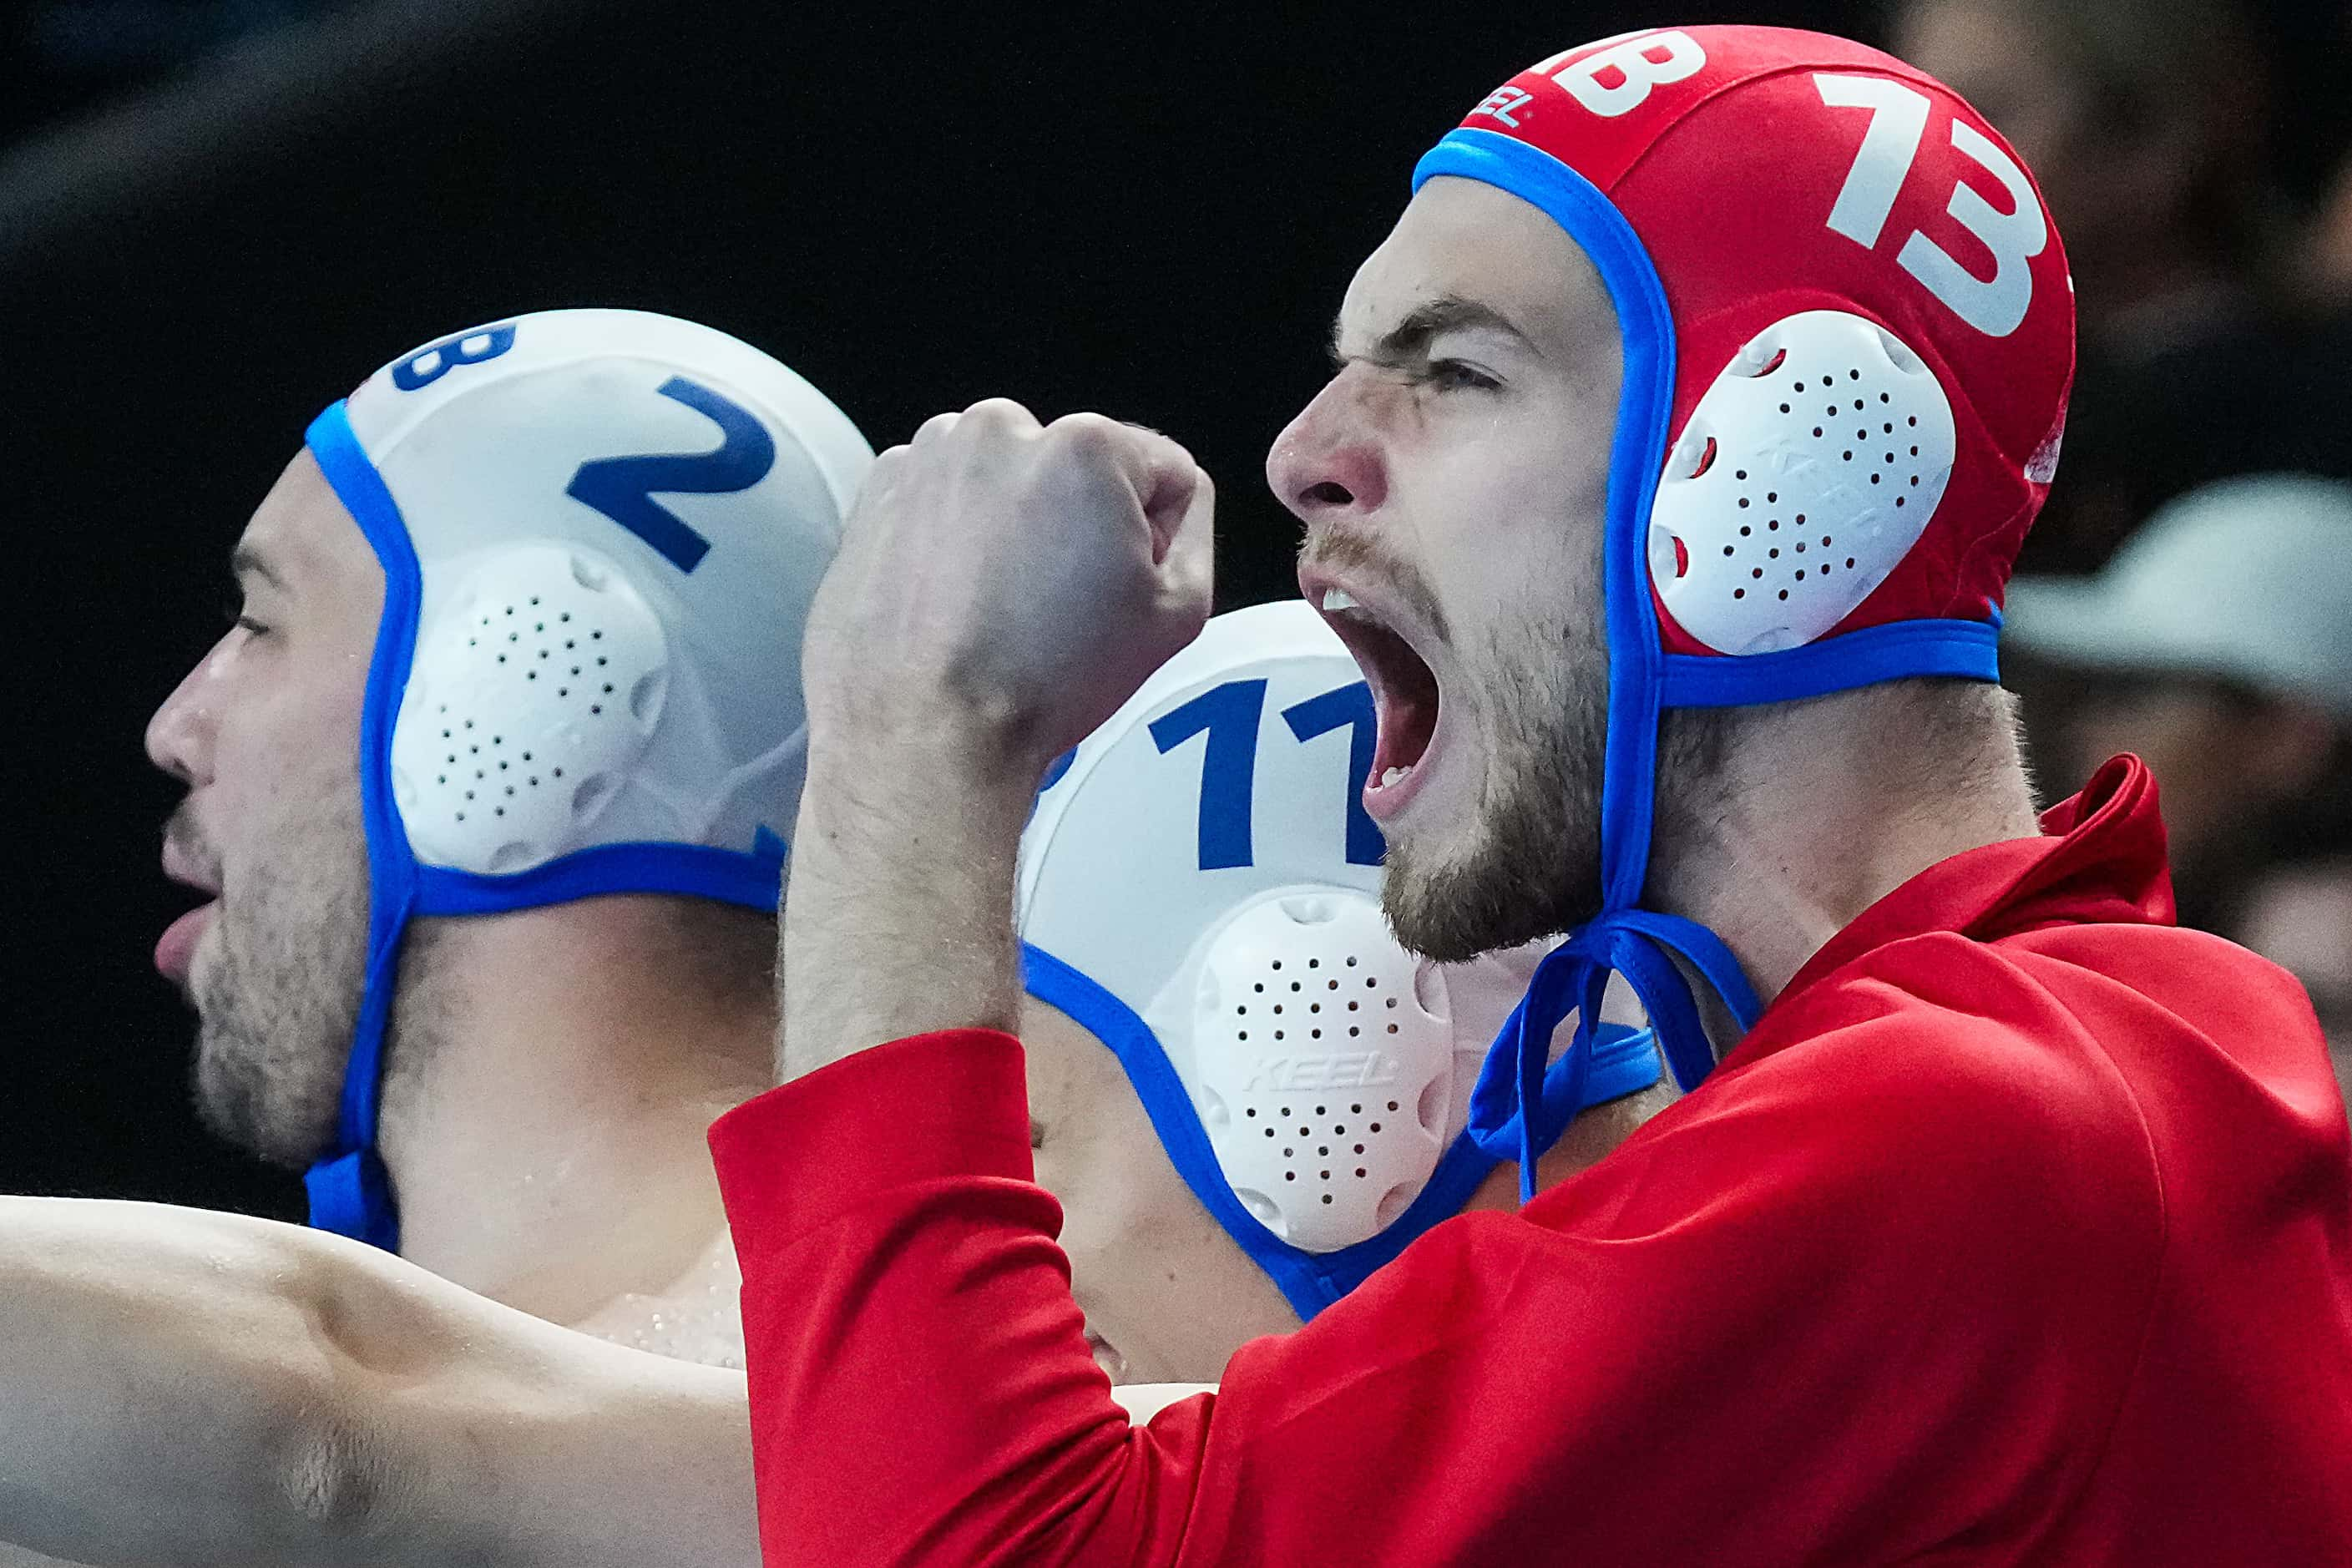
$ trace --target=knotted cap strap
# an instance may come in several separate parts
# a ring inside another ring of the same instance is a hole
[[[1695,1089],[1714,1064],[1690,987],[1668,954],[1678,952],[1717,990],[1744,1033],[1761,1013],[1760,1002],[1727,945],[1709,930],[1683,917],[1622,908],[1604,913],[1580,928],[1540,963],[1527,994],[1507,1020],[1483,1067],[1469,1104],[1469,1135],[1489,1155],[1519,1161],[1522,1202],[1535,1196],[1537,1162],[1583,1109],[1629,1092],[1618,1081],[1637,1066],[1625,1048],[1631,1044],[1648,1056],[1650,1033],[1600,1021],[1600,1008],[1609,973],[1622,973],[1633,986],[1683,1091]],[[1547,1063],[1553,1033],[1572,1010],[1579,1017],[1569,1046],[1558,1061]]]
[[[1518,1158],[1530,1193],[1534,1162],[1590,1100],[1606,975],[1626,974],[1686,1091],[1713,1066],[1696,1006],[1670,954],[1681,953],[1718,993],[1745,1030],[1760,1009],[1724,943],[1692,922],[1636,910],[1649,876],[1662,710],[1796,700],[1909,676],[1995,679],[1998,603],[2019,542],[2053,474],[2073,358],[2073,299],[2063,255],[2029,175],[1975,110],[1902,61],[1840,38],[1776,28],[1699,26],[1622,35],[1549,57],[1485,99],[1419,163],[1414,186],[1438,175],[1479,181],[1526,200],[1556,221],[1595,268],[1617,316],[1622,367],[1603,520],[1602,586],[1610,679],[1600,809],[1600,914],[1549,959],[1488,1058],[1471,1106],[1472,1132],[1491,1153]],[[1546,1072],[1551,1032],[1572,1007],[1580,1016],[1563,1060]],[[1662,513],[1657,500],[1665,479],[1681,488]]]

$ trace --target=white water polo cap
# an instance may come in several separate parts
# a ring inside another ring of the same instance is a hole
[[[444,338],[392,362],[312,424],[308,447],[383,565],[386,594],[362,709],[361,782],[371,869],[371,932],[366,981],[341,1104],[336,1147],[308,1174],[312,1224],[396,1250],[397,1211],[374,1144],[383,1043],[402,936],[412,916],[489,913],[625,891],[681,894],[773,910],[803,773],[805,727],[797,662],[806,612],[872,451],[848,418],[797,374],[733,337],[688,321],[635,310],[574,310],[524,315]]]
[[[1440,968],[1408,955],[1389,932],[1379,904],[1384,844],[1360,801],[1375,722],[1370,691],[1345,647],[1308,606],[1296,601],[1221,615],[1050,775],[1024,843],[1019,906],[1029,992],[1089,1029],[1118,1056],[1176,1168],[1196,1196],[1306,1319],[1332,1303],[1433,1224],[1457,1212],[1496,1162],[1465,1137],[1472,1085],[1496,1030],[1525,985],[1526,969],[1494,961]],[[1596,1053],[1586,1104],[1633,1092],[1656,1081],[1660,1067],[1648,1033],[1611,1026]]]

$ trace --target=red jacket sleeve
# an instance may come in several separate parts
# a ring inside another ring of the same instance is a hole
[[[1898,1560],[1949,1542],[2029,1536],[2081,1488],[2130,1378],[2161,1249],[2145,1145],[2095,1082],[2030,1082],[1978,1051],[1917,1051],[1916,1027],[1888,1018],[1729,1074],[1520,1215],[1469,1215],[1441,1226],[1302,1332],[1244,1347],[1222,1387],[1131,1428],[1089,1356],[1058,1247],[1056,1204],[1031,1184],[1020,1048],[1004,1035],[964,1031],[908,1039],[845,1060],[730,1113],[711,1135],[741,1258],[763,1549],[769,1564],[1419,1563],[1513,1561],[1738,1564]]]

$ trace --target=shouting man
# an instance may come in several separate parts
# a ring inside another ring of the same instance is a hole
[[[1406,944],[1448,958],[1566,930],[1487,1061],[1469,1124],[1533,1189],[1593,1069],[1590,1027],[1549,1061],[1550,1026],[1621,972],[1643,998],[1685,1096],[1596,1163],[1509,1213],[1457,1217],[1297,1333],[1244,1346],[1215,1392],[1131,1427],[1093,1370],[1024,1140],[1012,901],[1014,847],[1039,773],[1201,624],[1209,578],[1210,486],[1173,442],[1086,416],[1040,426],[1002,402],[940,417],[878,463],[812,616],[807,670],[813,742],[784,936],[786,1087],[724,1119],[712,1134],[744,1264],[765,1552],[781,1563],[2273,1563],[2341,1560],[2352,1541],[2352,1143],[2307,1001],[2275,966],[2174,922],[2153,780],[2126,757],[2038,820],[1993,660],[2002,584],[2055,466],[2073,339],[2066,266],[2032,181],[1990,128],[1947,89],[1882,54],[1817,35],[1731,26],[1643,32],[1556,55],[1490,95],[1422,163],[1411,205],[1346,294],[1334,379],[1274,446],[1268,478],[1307,527],[1300,584],[1353,647],[1379,698],[1363,804],[1391,840],[1386,909]]]

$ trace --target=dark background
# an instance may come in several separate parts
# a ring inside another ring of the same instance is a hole
[[[464,325],[551,306],[627,304],[708,321],[775,353],[832,395],[882,447],[938,410],[1009,394],[1045,416],[1096,406],[1182,438],[1221,481],[1224,605],[1288,593],[1291,525],[1256,478],[1270,437],[1321,382],[1327,324],[1353,267],[1394,219],[1415,156],[1517,68],[1577,41],[1656,21],[1776,21],[1872,35],[1870,16],[1846,4],[1449,5],[829,5],[582,1],[51,0],[0,9],[0,461],[7,541],[11,813],[23,845],[6,879],[7,1029],[0,1071],[0,1190],[148,1196],[293,1214],[295,1186],[212,1143],[184,1108],[188,1019],[148,957],[160,929],[189,903],[157,871],[158,830],[177,793],[142,757],[144,721],[224,624],[226,550],[316,412],[397,352]],[[2344,103],[2340,79],[2306,101]]]

